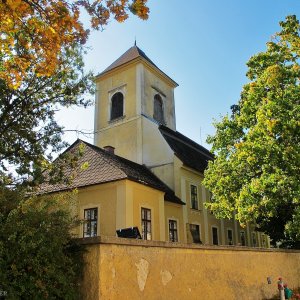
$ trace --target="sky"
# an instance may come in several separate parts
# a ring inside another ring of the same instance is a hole
[[[84,58],[87,70],[91,70],[96,74],[101,72],[134,44],[135,38],[138,45],[158,67],[179,84],[175,91],[176,119],[176,130],[209,149],[210,145],[206,143],[207,136],[215,134],[213,123],[230,111],[230,106],[238,102],[243,85],[247,82],[246,74],[247,68],[246,64],[251,56],[266,49],[266,44],[274,33],[280,30],[279,24],[287,15],[294,14],[300,19],[300,0],[191,0],[187,1],[173,0],[148,0],[150,15],[148,21],[143,21],[132,15],[122,24],[112,20],[103,31],[92,31],[88,43],[88,51]],[[87,108],[70,108],[64,109],[57,113],[57,119],[68,131],[73,129],[92,132],[94,124],[94,106]],[[75,133],[67,132],[63,138],[72,144],[78,137],[93,144],[93,135],[79,135]],[[83,16],[83,22],[88,21]]]

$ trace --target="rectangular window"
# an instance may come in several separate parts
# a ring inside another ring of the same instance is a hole
[[[173,220],[169,220],[169,240],[172,242],[178,242],[178,234],[177,225],[177,221]]]
[[[98,213],[98,209],[96,208],[91,208],[89,209],[85,209],[84,212],[84,228],[83,237],[92,237],[97,236],[97,225]]]
[[[256,247],[257,246],[256,233],[257,232],[252,232],[252,243],[253,247]]]
[[[266,247],[266,238],[264,234],[263,233],[261,237],[262,243],[262,247]]]
[[[240,241],[242,246],[245,246],[246,245],[245,232],[244,231],[240,231]]]
[[[200,237],[200,226],[195,224],[189,224],[190,228],[190,231],[193,239],[193,243],[200,243],[200,244],[202,243]]]
[[[152,239],[151,228],[151,209],[141,208],[141,216],[142,234],[142,239],[146,240],[150,240]]]
[[[212,233],[213,245],[217,245],[219,244],[218,239],[218,228],[216,227],[212,227]]]
[[[233,245],[233,231],[230,229],[227,230],[227,235],[228,245]]]
[[[195,185],[191,185],[191,208],[194,209],[198,210],[199,208],[198,204],[198,200],[197,187]]]

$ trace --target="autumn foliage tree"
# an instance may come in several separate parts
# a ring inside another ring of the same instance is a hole
[[[238,104],[232,106],[232,113],[215,124],[216,134],[208,139],[216,156],[215,160],[210,163],[205,175],[204,183],[214,196],[208,206],[218,217],[232,217],[233,213],[241,223],[254,222],[259,229],[269,234],[274,245],[278,242],[282,242],[284,246],[295,247],[300,247],[300,109],[300,26],[296,16],[288,16],[285,21],[280,23],[281,31],[275,34],[271,41],[267,43],[267,50],[253,56],[249,61],[247,75],[250,81],[243,88]]]
[[[106,25],[111,16],[120,22],[124,21],[128,16],[129,11],[143,19],[147,19],[149,10],[145,5],[148,0],[96,0],[92,1],[86,0],[73,1],[63,0],[34,0],[1,0],[0,6],[0,79],[3,79],[10,87],[15,88],[20,86],[28,69],[34,70],[35,74],[39,76],[51,76],[60,63],[61,57],[61,52],[71,44],[85,44],[90,29],[85,28],[80,20],[80,14],[84,9],[90,16],[91,29],[99,29]]]

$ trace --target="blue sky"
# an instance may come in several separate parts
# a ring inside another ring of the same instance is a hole
[[[186,1],[172,0],[147,0],[150,8],[150,17],[147,21],[143,21],[131,15],[127,22],[120,24],[112,20],[103,32],[92,32],[88,43],[89,49],[85,57],[86,66],[87,70],[92,70],[97,74],[103,70],[129,48],[133,45],[136,37],[138,45],[156,65],[179,84],[175,91],[177,130],[205,147],[210,148],[205,142],[207,135],[214,133],[213,120],[218,120],[230,110],[230,106],[238,101],[243,84],[247,83],[246,72],[246,63],[250,57],[260,51],[264,51],[266,43],[279,28],[279,22],[290,14],[296,14],[300,19],[300,0],[294,0],[192,0]],[[94,115],[93,106],[87,109],[67,108],[58,113],[57,118],[67,129],[75,129],[92,131]],[[67,133],[64,138],[71,143],[77,138],[77,134]],[[78,136],[89,142],[93,142],[92,136]]]

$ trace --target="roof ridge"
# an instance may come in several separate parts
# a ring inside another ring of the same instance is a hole
[[[144,58],[157,68],[158,68],[156,64],[146,55],[144,51],[137,46],[136,45],[132,47],[136,47],[139,54],[141,56]]]
[[[62,152],[50,163],[53,163],[57,161],[68,151],[75,147],[78,142],[79,144],[82,140],[78,138],[77,138],[75,142],[74,142],[70,145]]]

